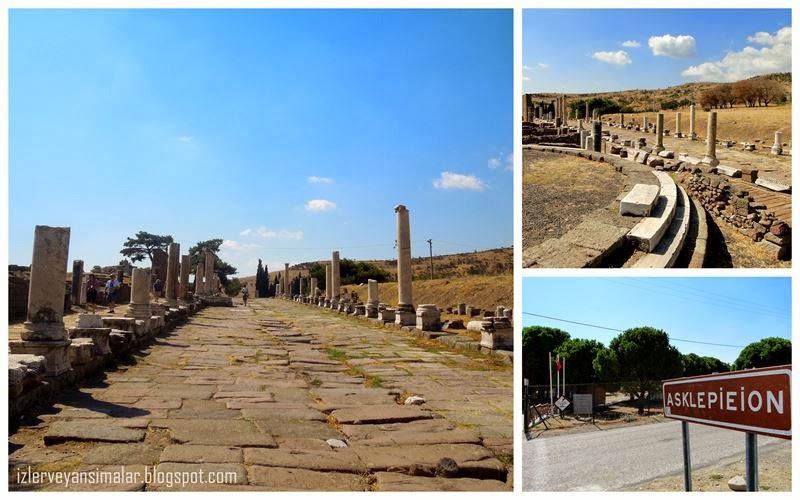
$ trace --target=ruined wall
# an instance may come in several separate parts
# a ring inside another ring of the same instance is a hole
[[[791,257],[791,230],[788,224],[778,218],[762,204],[756,203],[747,190],[734,187],[719,175],[699,172],[689,173],[688,171],[682,173],[679,179],[693,198],[698,199],[705,209],[716,219],[737,228],[740,232],[759,244],[778,259],[786,259]]]

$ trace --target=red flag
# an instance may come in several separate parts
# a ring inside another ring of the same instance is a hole
[[[561,371],[562,369],[562,364],[561,359],[557,359],[556,364],[556,371]]]

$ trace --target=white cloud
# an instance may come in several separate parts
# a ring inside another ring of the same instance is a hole
[[[256,244],[244,243],[238,242],[234,240],[224,240],[220,246],[221,249],[226,250],[238,252],[253,249],[260,248],[260,246]]]
[[[637,41],[633,40],[629,40],[622,42],[621,46],[628,48],[639,48],[641,45],[641,43]]]
[[[550,67],[550,65],[546,63],[540,63],[542,62],[538,63],[537,64],[537,65],[539,68],[546,69]]]
[[[304,236],[303,231],[299,230],[292,231],[283,229],[279,230],[272,230],[262,226],[255,229],[249,228],[244,229],[240,233],[241,236],[250,236],[254,235],[266,239],[279,239],[302,240]]]
[[[530,77],[526,76],[523,75],[523,81],[530,81]]]
[[[668,34],[658,36],[649,37],[648,44],[654,56],[664,56],[677,59],[690,58],[696,54],[696,45],[694,37],[690,35],[681,35],[675,36]]]
[[[188,143],[193,142],[194,138],[193,136],[186,135],[182,135],[177,138],[178,141],[184,143]]]
[[[314,199],[307,202],[306,201],[305,208],[307,211],[316,212],[322,212],[334,210],[336,208],[336,204],[328,200],[322,199]]]
[[[310,183],[323,184],[329,184],[333,183],[333,179],[326,177],[312,176],[310,176],[307,178]]]
[[[763,46],[759,48],[746,46],[739,51],[728,52],[721,60],[708,62],[688,67],[681,73],[685,78],[697,81],[731,82],[759,75],[770,73],[791,71],[791,27],[785,27],[772,34],[760,32],[746,38],[748,41]]]
[[[472,190],[481,191],[485,189],[486,185],[483,181],[473,175],[459,174],[445,171],[440,174],[440,178],[434,180],[433,184],[436,189],[449,190],[459,189],[462,190]]]
[[[621,50],[614,52],[609,51],[605,51],[595,52],[592,56],[592,58],[609,64],[618,65],[623,65],[630,64],[633,62],[626,51]]]
[[[499,168],[503,168],[505,170],[513,170],[513,153],[509,153],[503,157],[502,155],[488,159],[488,167],[494,170]]]

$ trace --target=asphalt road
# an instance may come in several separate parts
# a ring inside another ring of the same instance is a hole
[[[625,427],[609,430],[537,438],[523,443],[522,471],[524,491],[615,491],[663,476],[682,473],[683,468],[681,430],[680,421]],[[693,469],[703,467],[734,456],[744,456],[745,433],[700,425],[689,425]],[[791,442],[773,438],[758,436],[759,449],[791,444]]]

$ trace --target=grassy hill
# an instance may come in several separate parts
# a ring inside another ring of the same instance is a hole
[[[534,99],[547,99],[554,98],[559,95],[565,95],[569,98],[581,99],[588,97],[600,97],[613,99],[622,105],[630,106],[635,112],[656,111],[660,109],[659,102],[670,100],[680,101],[686,99],[693,101],[697,101],[701,92],[720,84],[711,82],[693,82],[663,88],[649,89],[634,89],[619,91],[573,94],[551,93],[540,93],[532,94]],[[749,79],[765,78],[779,83],[791,102],[791,73],[773,73],[771,74],[757,76]]]
[[[462,302],[481,308],[490,309],[498,305],[513,306],[513,248],[499,248],[482,251],[434,256],[434,270],[436,279],[429,279],[429,259],[421,257],[411,259],[414,272],[413,291],[415,304],[434,303],[442,307],[453,305]],[[382,302],[392,305],[396,305],[397,289],[397,282],[379,283],[379,291]],[[396,270],[396,260],[370,260],[370,262],[390,273],[394,281]],[[356,285],[342,285],[344,293],[355,291],[363,301],[367,298],[366,283]],[[290,267],[290,280],[300,273],[307,277],[308,270],[314,262],[305,262]],[[253,288],[255,281],[254,274],[238,278]],[[270,271],[271,282],[276,278],[278,270]]]

